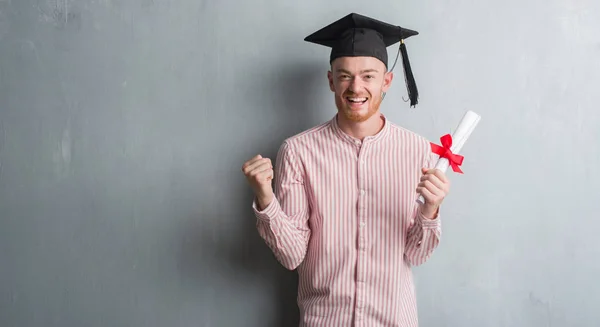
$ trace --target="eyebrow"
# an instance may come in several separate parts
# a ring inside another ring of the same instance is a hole
[[[374,73],[379,72],[375,69],[366,69],[359,72],[362,74],[372,72],[376,72]],[[342,72],[344,73],[351,74],[350,72],[344,69],[339,68],[338,70],[337,68],[337,72]]]

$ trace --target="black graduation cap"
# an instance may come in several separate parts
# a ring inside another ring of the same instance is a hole
[[[405,80],[412,107],[418,103],[418,92],[410,64],[404,40],[411,36],[418,35],[418,32],[398,26],[393,25],[365,16],[355,13],[351,13],[306,37],[304,40],[310,42],[326,46],[331,47],[330,62],[339,57],[346,56],[369,56],[374,57],[382,61],[385,65],[387,70],[388,63],[387,47],[400,41],[400,51],[402,56]]]

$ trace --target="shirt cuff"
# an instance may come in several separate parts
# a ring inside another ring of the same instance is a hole
[[[421,210],[419,209],[417,213],[417,218],[420,222],[424,229],[433,229],[437,228],[440,224],[440,220],[439,209],[435,217],[431,219],[426,217],[422,214]]]
[[[279,203],[275,196],[268,206],[261,210],[258,209],[258,202],[256,197],[255,197],[252,204],[252,208],[257,219],[268,222],[276,218],[276,214],[278,213],[279,209]]]

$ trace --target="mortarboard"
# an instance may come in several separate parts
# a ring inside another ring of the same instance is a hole
[[[306,37],[305,41],[323,45],[331,48],[330,63],[337,58],[345,56],[369,56],[374,57],[382,61],[388,69],[388,62],[387,47],[400,41],[400,47],[399,51],[402,55],[404,74],[411,106],[417,105],[418,99],[418,92],[410,64],[404,40],[411,36],[418,35],[418,32],[398,26],[387,23],[355,13],[352,13],[326,26]],[[391,69],[394,70],[395,62]]]

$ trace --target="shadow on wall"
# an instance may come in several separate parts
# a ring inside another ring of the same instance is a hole
[[[260,153],[274,161],[279,147],[284,139],[316,124],[314,103],[317,93],[329,92],[326,79],[326,72],[315,65],[299,64],[286,67],[273,67],[271,77],[263,79],[261,89],[273,90],[268,103],[273,107],[265,108],[266,114],[272,114],[277,125],[265,129],[258,126],[253,130],[263,134],[253,138],[257,148],[227,157],[233,159],[225,183],[218,184],[223,188],[218,194],[227,194],[228,198],[206,204],[199,215],[188,220],[183,233],[185,241],[179,268],[186,277],[194,279],[193,283],[204,293],[208,289],[214,296],[213,305],[229,305],[224,308],[217,308],[220,315],[243,316],[259,304],[246,302],[246,307],[231,307],[231,302],[244,303],[240,298],[265,300],[268,306],[263,312],[273,312],[272,316],[258,318],[261,327],[298,326],[299,314],[296,301],[298,281],[297,273],[289,271],[280,265],[257,233],[255,218],[251,209],[252,192],[241,171],[242,163],[249,158],[247,153]],[[243,323],[247,326],[252,326],[252,322],[243,318],[218,317],[218,323]],[[225,148],[242,150],[238,144],[222,144]],[[222,280],[230,285],[213,285],[214,280]],[[255,102],[253,106],[266,106],[262,96],[262,103]],[[219,288],[226,290],[227,294],[222,294]],[[253,120],[253,125],[261,122]],[[210,221],[210,226],[202,223]],[[231,293],[234,288],[238,293]],[[257,64],[256,69],[262,68]]]

